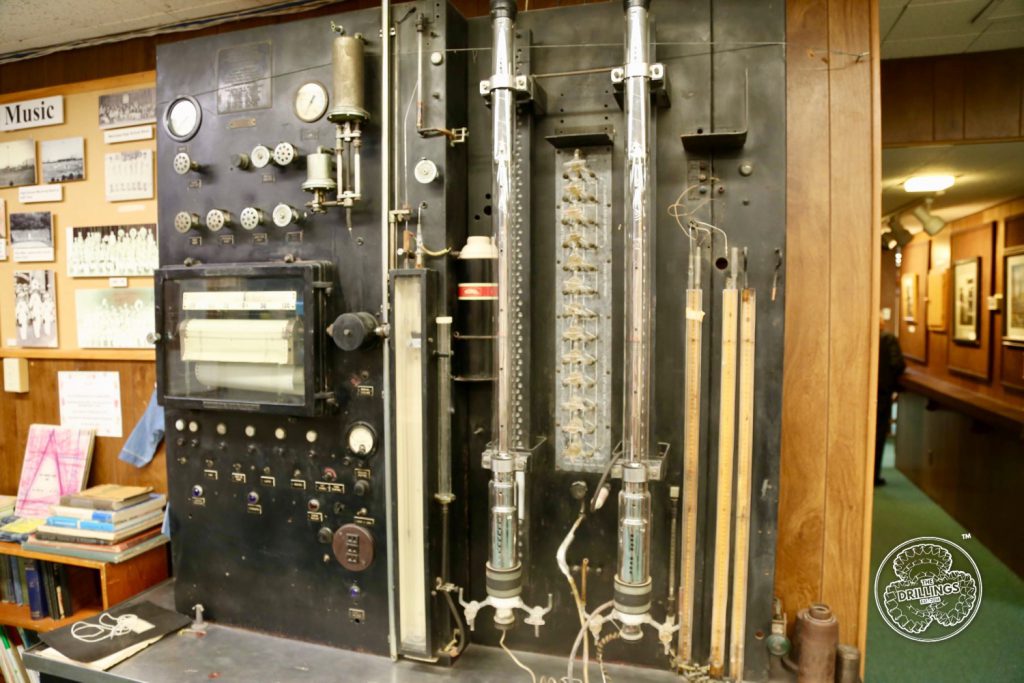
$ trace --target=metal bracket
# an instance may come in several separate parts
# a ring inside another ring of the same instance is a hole
[[[664,467],[670,448],[670,443],[666,442],[658,442],[659,454],[655,457],[646,459],[645,462],[648,472],[648,479],[652,481],[658,481],[662,479]],[[620,460],[611,468],[610,477],[613,479],[621,479],[622,475],[622,465]],[[613,457],[622,451],[621,441],[613,451]]]
[[[671,104],[669,94],[667,73],[662,63],[648,64],[648,76],[650,84],[651,103],[658,108],[669,108]],[[614,67],[610,72],[614,92],[613,95],[621,110],[623,106],[623,95],[624,83],[626,76],[624,67]]]
[[[517,106],[522,107],[529,105],[535,114],[542,115],[546,109],[546,94],[532,75],[515,75],[506,87],[514,91]],[[493,90],[500,86],[494,82],[493,77],[491,79],[481,80],[479,88],[480,95],[485,98],[485,102],[489,108]]]
[[[745,70],[744,75],[744,88],[743,121],[740,128],[731,130],[714,131],[714,120],[711,124],[712,130],[706,133],[699,127],[695,133],[685,133],[680,136],[684,149],[688,152],[704,155],[722,151],[740,149],[745,145],[749,128],[749,72]]]

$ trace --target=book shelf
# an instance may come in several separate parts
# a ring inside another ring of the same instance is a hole
[[[12,556],[44,561],[76,568],[70,578],[77,608],[74,614],[62,620],[47,618],[32,620],[28,605],[17,605],[10,603],[0,603],[0,624],[19,627],[41,632],[45,632],[94,615],[115,605],[168,578],[167,544],[156,547],[140,555],[117,564],[26,550],[16,543],[0,542],[0,556]]]

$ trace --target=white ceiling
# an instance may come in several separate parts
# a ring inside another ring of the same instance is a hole
[[[234,12],[283,3],[279,0],[0,0],[0,55],[35,48],[41,48],[95,38],[154,28]]]
[[[950,174],[957,178],[954,186],[935,197],[932,212],[948,221],[955,220],[1016,197],[1024,196],[1024,141],[980,144],[892,148],[883,149],[882,214],[886,215],[900,208],[912,209],[914,203],[928,195],[904,192],[902,182],[912,175]],[[904,222],[909,229],[916,226],[917,222],[908,216]]]
[[[882,59],[1000,50],[1024,46],[1024,0],[880,0],[880,27]]]

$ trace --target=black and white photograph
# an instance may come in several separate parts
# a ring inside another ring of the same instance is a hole
[[[159,261],[155,224],[79,227],[67,227],[67,272],[70,277],[151,276]]]
[[[980,315],[979,280],[981,270],[979,258],[969,258],[955,262],[953,269],[953,341],[958,344],[975,345],[979,344],[979,319]]]
[[[1005,339],[1018,345],[1024,344],[1024,248],[1010,249],[1005,257],[1005,274],[1006,320]]]
[[[54,260],[54,238],[51,212],[23,212],[19,213],[11,213],[9,219],[11,248],[13,260],[19,262],[46,262]]]
[[[35,143],[32,139],[0,142],[0,187],[12,187],[36,184]]]
[[[4,261],[7,260],[7,224],[6,201],[0,197],[0,261]]]
[[[85,180],[84,140],[81,136],[56,140],[40,141],[40,157],[43,183],[58,183],[81,180]]]
[[[154,87],[108,94],[99,96],[99,126],[102,130],[155,122],[156,99]]]
[[[14,287],[15,299],[14,306],[16,326],[15,342],[17,346],[30,347],[57,348],[58,344],[57,319],[57,303],[55,289],[55,273],[51,270],[14,271]]]
[[[152,348],[152,343],[147,340],[155,328],[153,288],[118,288],[114,289],[79,289],[75,291],[78,346],[82,348]]]
[[[153,169],[153,150],[138,150],[134,151],[108,153],[105,157],[105,199],[112,202],[154,198]]]
[[[217,110],[219,114],[230,113],[270,107],[272,103],[271,76],[271,45],[268,41],[220,49],[217,58],[218,86],[217,97]]]

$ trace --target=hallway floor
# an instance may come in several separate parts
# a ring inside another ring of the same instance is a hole
[[[961,633],[948,640],[936,643],[918,643],[897,635],[881,618],[872,596],[869,606],[866,670],[866,683],[941,683],[957,681],[982,681],[996,683],[1024,682],[1024,582],[977,540],[963,538],[970,530],[964,528],[893,467],[891,442],[883,459],[883,475],[888,485],[875,488],[872,537],[872,586],[879,563],[892,548],[907,540],[925,535],[945,538],[959,545],[973,557],[981,573],[983,588],[982,604],[974,621]]]

